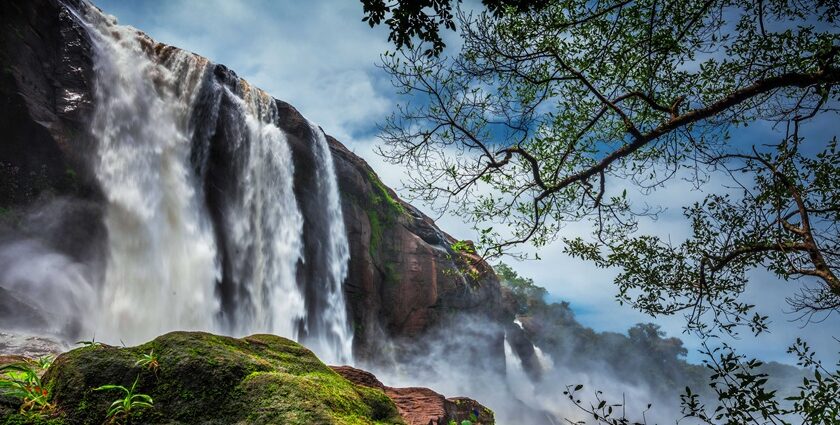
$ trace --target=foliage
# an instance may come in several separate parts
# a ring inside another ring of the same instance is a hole
[[[42,356],[34,360],[34,364],[40,369],[44,371],[48,369],[52,364],[55,359],[55,357],[50,355],[45,355],[47,356]]]
[[[836,0],[785,1],[717,0],[689,2],[672,0],[608,1],[551,0],[543,7],[473,14],[454,12],[464,47],[453,57],[437,57],[414,45],[397,42],[398,51],[384,54],[382,65],[400,92],[411,97],[383,126],[384,157],[411,168],[408,185],[415,198],[471,221],[480,235],[478,245],[486,256],[525,255],[515,249],[527,242],[539,248],[557,239],[563,226],[581,221],[591,223],[591,237],[563,239],[567,254],[618,270],[618,300],[652,316],[685,314],[688,328],[705,338],[746,328],[757,334],[768,330],[767,318],[741,298],[753,269],[766,270],[798,287],[799,293],[786,301],[807,320],[813,313],[840,310],[840,165],[835,124],[840,107],[840,3]],[[687,412],[710,423],[786,423],[785,415],[798,416],[806,423],[836,423],[833,372],[817,369],[787,406],[768,385],[762,362],[748,360],[724,346],[705,351],[717,404],[707,415],[699,399],[686,395]],[[668,202],[680,206],[692,233],[678,240],[640,232],[640,223],[663,212],[662,205],[638,204],[636,196],[663,190],[695,190],[701,200],[686,202],[672,195]],[[584,409],[602,423],[627,423],[622,416],[605,422],[610,403],[599,401]],[[578,333],[560,306],[542,310]],[[656,329],[639,328],[632,335],[639,341],[662,337]]]
[[[9,364],[0,367],[0,395],[10,396],[21,400],[20,413],[39,417],[46,417],[53,411],[54,405],[49,402],[51,394],[48,387],[43,385],[37,370],[26,364]],[[36,367],[42,365],[49,366],[48,362],[43,358],[36,363]]]
[[[680,397],[683,416],[677,422],[687,419],[694,419],[706,424],[814,424],[836,425],[840,414],[840,373],[827,370],[814,357],[814,352],[810,350],[806,343],[798,339],[788,350],[799,358],[799,366],[811,368],[811,375],[803,377],[797,393],[780,400],[779,389],[768,388],[769,375],[764,372],[764,363],[755,359],[747,359],[726,346],[712,349],[705,345],[704,353],[708,358],[703,362],[709,370],[709,387],[715,392],[718,401],[710,411],[699,395],[687,386]],[[645,413],[652,409],[650,404],[639,415],[641,422],[628,420],[625,401],[612,402],[605,399],[600,391],[595,391],[595,401],[591,403],[584,402],[583,385],[568,386],[564,395],[579,409],[591,416],[597,424],[616,425],[628,425],[632,423],[646,424]],[[793,388],[784,388],[786,394]]]
[[[368,170],[368,180],[373,187],[373,191],[370,195],[366,213],[368,217],[371,230],[371,235],[369,251],[372,257],[376,257],[383,239],[383,235],[387,228],[392,226],[397,223],[398,217],[406,213],[405,208],[400,201],[394,198],[389,190],[372,170]]]
[[[397,0],[362,0],[364,11],[363,21],[368,23],[372,27],[384,23],[389,27],[390,31],[388,40],[393,42],[397,48],[414,46],[416,38],[421,45],[427,42],[432,45],[424,51],[428,55],[439,55],[446,46],[439,33],[440,26],[452,30],[456,28],[452,11],[454,2],[459,4],[461,0]],[[490,11],[500,14],[506,7],[512,7],[522,11],[540,8],[545,4],[546,0],[481,0]]]
[[[405,208],[402,204],[391,195],[390,190],[386,187],[375,173],[371,169],[368,173],[369,180],[374,187],[376,193],[372,194],[372,201],[374,205],[378,206],[384,202],[394,215],[397,216],[406,213]]]
[[[567,398],[580,410],[593,417],[597,424],[616,425],[642,425],[647,423],[642,413],[642,422],[631,421],[627,416],[625,402],[611,403],[603,397],[603,393],[599,391],[595,391],[595,401],[587,404],[581,399],[581,393],[584,388],[581,384],[567,386],[563,394]],[[582,420],[574,423],[579,425],[586,424]],[[648,403],[646,411],[650,409],[652,405]],[[573,422],[566,420],[571,424]]]
[[[517,314],[525,314],[537,304],[543,304],[547,293],[546,289],[535,284],[533,279],[520,276],[518,273],[505,263],[500,263],[493,267],[500,280],[502,287],[508,289],[515,299]]]
[[[123,397],[116,400],[109,406],[106,417],[109,421],[118,423],[121,421],[126,424],[130,423],[131,417],[140,410],[148,408],[153,408],[153,399],[149,395],[136,392],[136,387],[140,377],[138,375],[130,388],[119,385],[104,385],[93,389],[97,391],[119,390],[123,393]]]
[[[458,240],[450,245],[451,251],[459,255],[449,257],[454,260],[457,268],[451,271],[452,275],[461,275],[470,277],[473,282],[477,282],[486,269],[481,258],[475,255],[476,251],[473,242],[468,240]]]
[[[141,358],[135,363],[135,366],[140,366],[152,371],[156,372],[160,367],[157,354],[155,354],[153,349],[147,354],[141,354]]]
[[[454,251],[464,253],[471,254],[475,254],[475,249],[473,245],[470,241],[458,240],[452,244],[450,248]]]
[[[751,268],[764,268],[789,281],[807,277],[791,305],[804,314],[840,307],[838,219],[840,208],[837,174],[840,163],[833,135],[817,135],[804,129],[837,118],[840,76],[839,2],[831,0],[797,2],[737,0],[693,2],[651,0],[611,1],[554,0],[534,9],[502,8],[503,13],[456,14],[464,48],[454,57],[432,57],[410,44],[383,57],[383,65],[400,92],[413,97],[383,125],[384,157],[410,167],[408,187],[416,198],[474,223],[484,255],[521,254],[516,247],[529,242],[538,248],[554,241],[565,224],[589,220],[593,229],[592,238],[564,240],[569,254],[622,270],[618,283],[622,301],[652,315],[686,313],[693,329],[703,333],[734,332],[743,325],[758,333],[766,328],[765,318],[739,299]],[[639,221],[663,211],[659,205],[635,205],[634,192],[646,194],[672,186],[682,179],[708,194],[706,199],[684,207],[684,215],[694,232],[683,242],[638,233]],[[762,137],[760,145],[744,138],[746,125],[778,128],[775,138]]]
[[[681,397],[683,401],[683,411],[687,417],[697,418],[708,424],[721,423],[792,423],[795,417],[803,424],[836,424],[840,415],[840,372],[828,370],[814,358],[815,354],[804,341],[797,339],[796,343],[789,348],[789,352],[795,354],[799,360],[799,365],[810,369],[812,374],[803,378],[798,393],[785,398],[789,403],[785,404],[779,401],[776,390],[767,389],[766,385],[768,378],[767,374],[759,372],[762,362],[754,359],[747,360],[742,356],[736,354],[728,347],[713,349],[705,348],[707,359],[704,363],[712,372],[710,384],[718,395],[719,405],[710,413],[688,387]]]

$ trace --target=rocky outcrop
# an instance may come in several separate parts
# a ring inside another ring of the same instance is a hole
[[[0,3],[0,132],[4,137],[0,147],[0,238],[5,228],[15,228],[14,212],[31,208],[39,199],[61,196],[83,201],[88,205],[66,221],[62,233],[67,236],[56,248],[83,263],[101,263],[105,235],[100,196],[90,161],[92,146],[84,124],[89,118],[93,98],[91,42],[73,14],[78,0],[34,0]],[[431,219],[398,198],[390,188],[385,187],[367,163],[330,137],[350,247],[349,276],[343,285],[354,332],[354,352],[358,358],[371,361],[399,358],[399,353],[387,349],[391,341],[416,338],[464,313],[493,320],[503,315],[498,281],[485,261],[471,253],[453,250],[454,239],[436,227]],[[277,124],[287,133],[296,169],[295,191],[304,194],[317,184],[305,170],[312,170],[311,130],[303,117],[290,105],[277,100],[280,113]],[[324,230],[307,220],[304,225],[306,258],[317,259],[321,246],[318,234]],[[303,287],[322,267],[315,259],[299,267],[298,277]],[[215,150],[217,157],[206,166],[221,168],[204,174],[219,181],[224,179],[224,149]],[[230,69],[216,64],[213,75],[222,84],[238,77]],[[501,360],[501,336],[490,339],[484,353],[496,353]],[[316,214],[321,205],[307,205],[306,196],[300,196],[303,215]],[[174,48],[160,44],[149,48],[161,53]],[[208,191],[207,203],[213,211],[213,191]],[[225,143],[215,135],[215,146]]]
[[[486,425],[495,423],[493,412],[474,400],[462,397],[446,398],[442,395],[427,388],[396,388],[385,386],[371,373],[358,369],[346,366],[333,366],[332,369],[356,385],[382,390],[395,404],[401,415],[408,425],[443,425],[448,424],[452,421],[459,423],[466,420],[477,425]]]
[[[136,382],[135,392],[150,395],[154,406],[132,414],[129,422],[133,424],[265,424],[272,423],[295,424],[403,424],[394,404],[381,390],[355,385],[327,367],[306,348],[290,340],[270,335],[255,335],[240,339],[195,332],[173,332],[136,347],[116,347],[94,344],[62,354],[52,364],[42,378],[43,388],[48,389],[51,407],[40,413],[56,424],[81,424],[104,423],[111,401],[123,395],[118,391],[95,390],[104,385],[119,385],[130,387]],[[155,356],[155,364],[137,362],[150,353]],[[4,423],[16,423],[16,415],[10,414]],[[15,409],[6,397],[4,407]]]

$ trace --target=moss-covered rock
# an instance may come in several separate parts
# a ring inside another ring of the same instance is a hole
[[[103,424],[109,404],[120,396],[119,391],[93,391],[97,387],[107,384],[129,386],[138,378],[137,391],[151,396],[154,400],[154,408],[142,411],[132,417],[132,424],[387,424],[402,423],[393,402],[381,391],[354,385],[326,366],[308,349],[285,338],[268,335],[257,335],[238,339],[197,332],[173,332],[136,347],[116,347],[96,345],[76,349],[58,356],[44,378],[52,392],[52,401],[56,404],[60,420],[67,424]],[[152,350],[157,357],[159,367],[156,371],[135,363]]]

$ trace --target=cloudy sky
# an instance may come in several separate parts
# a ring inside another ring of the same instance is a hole
[[[362,5],[356,0],[294,1],[290,0],[97,0],[96,4],[106,12],[115,15],[121,23],[137,27],[159,41],[189,50],[225,65],[274,96],[290,103],[369,162],[389,186],[399,189],[404,170],[384,163],[372,150],[377,143],[376,127],[399,101],[388,78],[376,65],[380,54],[389,48],[384,28],[371,29],[362,21]],[[651,318],[614,302],[615,288],[610,282],[615,273],[563,256],[560,243],[540,250],[541,261],[509,262],[513,267],[549,290],[551,299],[569,301],[581,322],[596,329],[623,332],[634,323],[651,321],[660,324],[669,335],[680,336],[690,349],[689,360],[698,361],[697,340],[681,333],[683,321],[681,317]],[[784,349],[798,336],[805,336],[825,359],[833,359],[840,346],[830,337],[840,324],[838,317],[805,327],[790,314],[783,299],[792,289],[767,274],[756,273],[746,297],[772,318],[772,332],[757,338],[747,336],[728,341],[748,354],[768,360],[791,361]],[[677,240],[688,231],[676,206],[648,228]],[[681,204],[703,194],[691,193],[689,185],[677,183],[645,200],[667,207],[675,198]],[[441,228],[460,239],[476,239],[469,226],[452,217],[443,217],[437,221]],[[566,236],[589,234],[583,225],[564,229]],[[756,137],[768,129],[757,129],[743,137]]]

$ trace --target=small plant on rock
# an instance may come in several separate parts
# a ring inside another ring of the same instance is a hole
[[[139,375],[135,380],[130,389],[120,385],[104,385],[94,389],[95,391],[118,390],[123,392],[123,397],[116,400],[109,407],[106,418],[111,423],[118,423],[129,424],[132,416],[141,409],[149,408],[153,408],[153,400],[149,395],[135,392],[139,377]]]
[[[158,357],[152,349],[148,354],[142,354],[140,359],[136,363],[135,361],[135,366],[139,366],[147,368],[147,369],[156,373],[159,368],[159,364]]]
[[[52,364],[55,358],[54,356],[46,355],[48,356],[43,356],[31,361],[36,366],[43,371],[46,371]]]
[[[49,390],[43,385],[37,371],[25,364],[11,364],[0,367],[0,395],[10,396],[19,399],[21,402],[20,413],[26,415],[45,416],[49,414],[53,411],[54,407],[49,401],[50,395]]]

